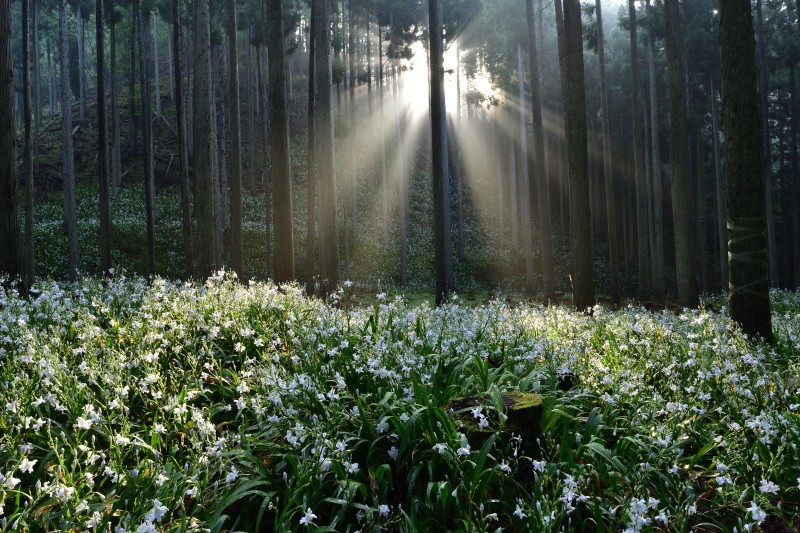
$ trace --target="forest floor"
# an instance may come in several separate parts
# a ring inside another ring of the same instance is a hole
[[[374,293],[368,302],[345,286],[327,301],[305,297],[299,287],[256,282],[241,284],[225,273],[201,285],[118,275],[106,281],[86,276],[75,286],[43,280],[31,301],[0,291],[0,531],[290,531],[485,531],[500,528],[516,531],[747,531],[793,531],[800,506],[800,296],[775,290],[772,297],[777,342],[772,346],[745,338],[725,315],[723,301],[708,300],[700,310],[652,312],[640,307],[596,308],[591,316],[560,306],[543,307],[521,302],[451,302],[440,308],[407,301],[402,294]],[[516,424],[506,394],[519,391],[539,395],[526,425]]]

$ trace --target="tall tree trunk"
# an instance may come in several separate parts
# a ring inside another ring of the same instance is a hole
[[[454,147],[454,160],[451,165],[454,175],[453,177],[456,184],[457,192],[457,256],[460,262],[465,260],[464,215],[464,178],[462,173],[460,151],[460,141],[454,138],[449,140]],[[456,126],[455,131],[463,133],[461,106],[461,58],[459,42],[456,39],[456,65],[455,69],[456,85],[456,105],[455,114]]]
[[[315,78],[316,72],[315,57],[318,37],[315,32],[318,14],[318,4],[311,2],[310,25],[311,31],[309,41],[308,72],[308,99],[307,110],[308,118],[307,127],[308,131],[307,146],[307,235],[306,258],[306,295],[313,296],[315,287],[314,270],[316,248],[316,181],[317,181],[315,124],[316,82]]]
[[[0,248],[0,274],[8,275],[14,284],[24,284],[23,246],[20,236],[16,148],[16,126],[14,122],[13,99],[14,84],[13,75],[14,68],[12,50],[12,23],[11,0],[0,0],[0,240],[3,244]],[[65,9],[65,5],[61,4],[61,10]]]
[[[99,166],[100,226],[100,250],[101,268],[104,275],[108,275],[111,270],[111,208],[110,201],[111,191],[109,169],[109,160],[105,78],[104,9],[103,0],[96,0],[97,81],[98,152]]]
[[[147,26],[142,9],[141,0],[135,0],[139,30],[139,61],[143,131],[144,181],[147,236],[147,254],[148,274],[154,277],[156,273],[155,246],[155,212],[154,201],[155,195],[154,174],[153,138],[151,100],[150,99],[151,93],[147,53],[148,33]]]
[[[32,130],[31,89],[30,71],[31,67],[29,23],[30,17],[30,0],[22,0],[22,76],[24,137],[23,160],[25,191],[24,263],[24,286],[26,291],[32,287],[35,279],[34,231],[34,204],[33,169],[34,164]],[[16,156],[15,150],[11,153]],[[2,145],[4,150],[8,148]]]
[[[154,91],[155,99],[156,117],[161,118],[160,66],[158,43],[158,35],[157,31],[158,27],[157,20],[157,15],[155,11],[152,14],[153,35],[152,33],[154,60]]]
[[[773,201],[773,191],[771,166],[772,162],[771,145],[769,123],[769,106],[768,102],[769,82],[767,69],[766,46],[762,10],[762,0],[756,0],[758,42],[758,75],[760,110],[760,120],[762,135],[761,141],[762,147],[761,171],[765,189],[765,200],[770,282],[772,287],[778,287],[779,276],[778,278],[777,253]]]
[[[386,164],[386,139],[384,133],[384,128],[379,130],[381,149],[381,187],[382,191],[381,196],[382,201],[383,223],[383,240],[385,246],[389,241],[388,188],[388,182]],[[381,27],[379,24],[378,28],[379,58],[379,74],[378,78],[379,104],[379,123],[384,124],[383,114],[384,110],[384,88],[383,65],[383,37],[381,31]]]
[[[598,53],[600,70],[601,110],[602,115],[604,176],[607,217],[607,224],[609,255],[609,269],[611,300],[612,304],[617,305],[621,302],[621,296],[619,276],[619,246],[617,238],[616,210],[614,192],[614,179],[608,97],[608,88],[606,80],[606,73],[603,24],[601,0],[596,0],[596,10],[598,30]]]
[[[168,47],[168,68],[169,92],[170,98],[174,103],[175,97],[174,72],[174,66],[175,60],[174,53],[174,47],[172,39],[168,37],[167,39]]]
[[[441,0],[429,0],[430,80],[430,104],[431,110],[434,219],[436,282],[435,286],[436,304],[440,305],[445,302],[453,285],[449,190],[446,111],[445,104],[443,54],[443,28]]]
[[[744,332],[751,335],[759,335],[768,340],[773,339],[769,293],[769,269],[765,222],[765,193],[761,163],[762,152],[757,101],[755,50],[751,9],[749,0],[728,0],[720,3],[720,51],[723,104],[723,128],[726,144],[728,179],[727,187],[728,211],[729,303],[731,318],[740,324]]]
[[[268,85],[267,76],[262,74],[262,54],[261,50],[264,45],[256,47],[257,76],[256,77],[256,91],[259,96],[259,100],[263,102],[262,108],[260,113],[261,123],[262,158],[264,162],[264,167],[269,159],[269,136],[268,99]],[[267,55],[265,52],[264,56],[265,60]]]
[[[330,23],[330,3],[323,0],[313,0],[317,7],[317,23],[314,30],[317,40],[315,60],[316,70],[315,79],[317,87],[316,94],[317,103],[315,133],[317,144],[316,148],[319,189],[320,265],[321,291],[323,295],[330,294],[339,282],[339,257],[336,203],[336,188],[332,96],[331,48]]]
[[[216,220],[214,174],[214,156],[211,117],[210,109],[212,105],[210,27],[209,0],[194,0],[194,87],[193,110],[195,189],[195,206],[198,223],[198,239],[204,245],[199,247],[197,272],[202,279],[210,277],[218,267],[216,259]]]
[[[554,265],[552,253],[551,230],[550,195],[549,181],[546,170],[540,75],[539,70],[539,57],[537,47],[536,27],[533,4],[533,0],[526,0],[526,11],[528,31],[528,47],[530,67],[531,91],[531,102],[533,133],[532,142],[533,158],[528,160],[530,180],[536,179],[538,204],[539,237],[543,280],[543,294],[545,302],[554,302],[556,298]]]
[[[358,81],[356,71],[356,61],[355,18],[353,7],[353,1],[349,0],[348,5],[348,48],[349,70],[349,122],[348,135],[349,183],[345,187],[346,193],[343,204],[348,205],[346,198],[357,186],[357,172],[355,146],[356,138],[355,86]],[[350,263],[350,247],[351,241],[354,237],[354,231],[356,214],[351,205],[343,209],[344,239],[344,255],[345,275]]]
[[[587,311],[595,304],[592,264],[592,248],[590,222],[586,111],[581,9],[579,0],[565,0],[564,4],[565,92],[566,127],[569,158],[570,204],[570,222],[572,267],[573,303],[577,309]]]
[[[650,296],[650,273],[648,243],[647,202],[646,188],[644,172],[641,122],[639,95],[639,71],[635,0],[628,0],[629,14],[629,26],[631,65],[631,102],[633,147],[636,197],[637,237],[638,271],[640,288],[639,293],[640,298],[645,299]]]
[[[649,77],[650,117],[652,161],[652,184],[653,196],[652,200],[653,210],[652,216],[653,222],[654,244],[651,256],[653,263],[652,298],[657,302],[663,301],[665,293],[664,252],[663,192],[663,185],[658,103],[657,80],[656,76],[653,15],[649,0],[645,0],[646,10],[649,26],[647,34]]]
[[[797,116],[798,112],[796,86],[796,70],[794,66],[790,68],[791,125],[791,162],[793,179],[791,185],[790,194],[791,192],[792,234],[791,248],[793,252],[793,287],[796,291],[800,286],[800,166],[798,163],[798,118]],[[798,0],[798,6],[800,9],[800,0]],[[800,25],[800,18],[798,22]]]
[[[187,139],[187,123],[184,111],[184,96],[182,70],[183,56],[180,17],[180,0],[172,0],[173,26],[173,43],[175,62],[174,74],[177,140],[179,155],[181,201],[183,247],[185,272],[188,278],[194,277],[193,230],[192,226],[191,213],[189,166]]]
[[[68,240],[69,260],[69,281],[76,281],[80,263],[78,243],[75,189],[74,162],[72,135],[72,112],[69,76],[68,32],[67,23],[67,0],[60,0],[59,9],[60,44],[61,48],[60,67],[62,126],[64,193],[64,209]]]
[[[244,279],[243,260],[242,211],[242,172],[241,149],[240,114],[239,82],[237,43],[236,0],[228,0],[227,4],[228,24],[228,43],[230,78],[230,105],[231,113],[229,126],[230,130],[231,152],[229,160],[230,193],[231,197],[231,249],[232,267],[240,279]]]
[[[32,7],[33,55],[33,61],[32,65],[33,73],[33,111],[34,115],[33,146],[33,152],[34,164],[33,162],[34,175],[38,175],[39,170],[40,150],[40,141],[39,137],[41,130],[42,107],[40,94],[41,86],[40,46],[39,39],[38,18],[39,4],[37,0],[32,0],[31,9]]]
[[[245,61],[247,68],[247,88],[248,138],[249,147],[250,184],[251,194],[255,195],[257,187],[256,154],[256,145],[254,120],[255,110],[255,93],[252,72],[252,45],[250,41],[250,31],[248,31],[248,38],[246,41],[246,48]],[[267,223],[270,224],[269,217]]]
[[[508,136],[508,155],[509,161],[508,165],[509,175],[510,217],[511,242],[512,254],[515,254],[519,246],[519,230],[518,195],[516,163],[516,147],[514,131],[515,131],[513,117],[510,113],[510,124],[512,125]]]
[[[673,219],[674,224],[676,273],[679,305],[692,308],[699,306],[699,299],[691,211],[689,199],[689,166],[687,144],[687,123],[683,47],[678,0],[665,0],[666,47],[668,64],[670,112],[670,159]]]
[[[291,175],[288,111],[286,96],[286,71],[284,50],[283,17],[281,0],[270,0],[269,6],[272,23],[269,33],[268,51],[270,92],[269,96],[270,126],[270,140],[272,161],[270,182],[274,185],[273,210],[275,237],[275,283],[289,282],[294,279],[294,254],[292,220]],[[324,27],[327,33],[327,23]]]
[[[399,87],[399,71],[395,43],[392,41],[392,77],[395,117],[395,124],[397,143],[398,187],[399,215],[400,247],[400,287],[406,287],[408,283],[407,261],[408,247],[408,218],[407,189],[404,158],[404,144],[400,105],[401,101]],[[390,36],[394,40],[393,14],[390,14]]]
[[[46,37],[46,48],[48,68],[48,82],[49,104],[50,113],[54,114],[56,109],[57,101],[55,93],[55,88],[54,73],[50,41],[50,37]]]
[[[77,14],[76,18],[77,22],[78,64],[79,90],[79,119],[80,123],[86,123],[86,86],[85,65],[84,56],[85,52],[84,47],[85,43],[84,32],[83,15],[80,1],[77,4]]]
[[[137,146],[138,126],[136,111],[135,87],[136,71],[136,58],[135,54],[137,25],[137,17],[135,12],[134,3],[130,3],[130,20],[131,28],[129,46],[129,124],[130,131],[129,134],[129,151],[131,155],[135,155]],[[137,29],[141,32],[141,27]]]
[[[526,283],[526,291],[532,295],[534,291],[533,232],[532,223],[532,214],[533,202],[531,202],[531,178],[528,167],[527,127],[524,88],[524,70],[521,44],[518,44],[518,130],[519,152],[518,178],[520,189],[520,208],[522,216],[522,223],[524,244]]]
[[[118,100],[117,62],[116,47],[117,42],[116,35],[116,17],[111,17],[110,37],[111,41],[110,45],[111,81],[111,122],[112,126],[111,153],[111,173],[112,195],[116,193],[120,185],[121,179],[121,147]]]
[[[714,169],[716,189],[716,195],[718,243],[720,282],[720,288],[723,292],[728,289],[728,266],[726,228],[727,218],[726,182],[725,175],[721,169],[721,153],[719,143],[719,123],[716,100],[716,92],[713,74],[710,74],[712,129],[712,140],[714,160]]]

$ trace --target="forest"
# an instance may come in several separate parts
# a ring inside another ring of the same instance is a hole
[[[798,158],[800,0],[0,0],[0,532],[73,531],[799,531],[800,513],[800,173]]]

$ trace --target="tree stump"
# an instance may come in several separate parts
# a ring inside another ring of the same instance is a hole
[[[520,435],[521,441],[521,449],[526,456],[534,457],[538,455],[538,447],[537,440],[540,435],[540,423],[543,405],[541,396],[537,394],[515,391],[500,394],[503,413],[506,417],[504,422],[499,422],[496,409],[490,409],[494,406],[491,398],[474,396],[456,398],[449,402],[446,409],[450,415],[464,431],[468,441],[473,448],[481,448],[499,425],[504,436]],[[489,419],[489,426],[481,428],[480,424],[481,418],[474,415],[472,410],[477,407],[483,407],[483,415]]]

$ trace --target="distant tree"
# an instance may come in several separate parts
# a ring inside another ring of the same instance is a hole
[[[217,244],[214,170],[214,155],[212,129],[211,50],[209,0],[194,0],[194,40],[193,44],[194,60],[194,89],[193,108],[195,191],[195,206],[198,223],[199,252],[197,273],[202,278],[209,278],[218,267],[216,254]]]
[[[111,221],[110,184],[107,118],[105,80],[105,53],[104,0],[96,0],[96,35],[97,57],[97,106],[99,178],[100,226],[100,251],[101,269],[105,275],[111,271]]]
[[[139,44],[139,68],[143,129],[144,184],[147,239],[147,257],[148,273],[151,277],[156,275],[155,238],[155,186],[153,144],[152,110],[151,105],[151,88],[148,64],[148,27],[140,0],[135,0],[138,24],[140,30],[138,34]]]
[[[692,308],[699,306],[699,294],[691,211],[689,199],[689,165],[687,143],[687,117],[684,61],[680,19],[679,0],[665,0],[666,47],[669,78],[670,120],[670,160],[673,218],[675,237],[675,253],[678,300],[681,306]]]
[[[25,288],[29,289],[33,285],[35,277],[34,227],[34,184],[33,180],[34,160],[34,152],[32,134],[31,87],[30,72],[31,68],[30,35],[30,0],[22,0],[22,41],[23,115],[24,131],[23,156],[25,192],[24,260]]]
[[[649,77],[650,112],[652,168],[652,197],[653,211],[652,216],[654,237],[651,257],[653,278],[652,283],[652,296],[654,300],[659,302],[664,299],[665,291],[664,258],[663,190],[661,150],[658,114],[658,97],[655,56],[655,27],[654,14],[649,0],[645,0],[648,23],[647,42]]]
[[[429,0],[430,99],[432,138],[432,159],[433,183],[436,286],[435,288],[436,304],[440,305],[446,300],[453,285],[451,232],[450,221],[450,196],[449,191],[447,127],[444,90],[443,43],[443,33],[442,8],[440,0]]]
[[[526,0],[526,12],[531,88],[532,130],[533,137],[530,149],[533,157],[528,160],[530,177],[535,180],[537,193],[538,207],[539,236],[543,282],[543,294],[545,302],[554,302],[556,298],[555,275],[552,248],[550,194],[549,177],[546,170],[545,157],[545,137],[542,112],[542,85],[540,81],[540,62],[533,0]]]
[[[316,83],[316,124],[315,129],[318,179],[319,187],[320,266],[321,290],[324,295],[329,294],[339,282],[339,254],[336,199],[336,175],[335,171],[332,92],[330,16],[330,2],[323,0],[313,0],[317,7],[316,13],[318,18],[313,29],[316,41],[315,59],[316,69],[315,77]]]
[[[186,276],[190,278],[194,276],[193,232],[191,216],[188,149],[187,134],[187,122],[184,109],[184,91],[182,70],[183,56],[183,49],[180,16],[180,0],[172,0],[173,28],[173,46],[175,58],[175,96],[177,140],[179,155],[183,247]]]
[[[0,275],[8,275],[13,282],[23,283],[23,251],[20,236],[17,171],[16,128],[14,121],[14,84],[13,73],[11,0],[0,0],[0,240],[3,244],[0,248]]]
[[[281,0],[269,0],[269,18],[272,22],[269,34],[268,52],[269,56],[269,108],[271,168],[270,181],[274,187],[273,200],[273,216],[275,236],[275,272],[274,277],[277,284],[294,280],[294,251],[292,221],[291,175],[291,165],[289,135],[289,122],[287,98],[284,41],[283,9]]]
[[[242,208],[242,170],[240,116],[239,81],[237,41],[236,0],[227,0],[227,23],[229,63],[230,102],[231,114],[229,122],[231,149],[229,160],[229,166],[231,213],[231,249],[232,267],[241,280],[244,275],[243,265]]]
[[[741,325],[743,332],[773,340],[769,293],[769,268],[766,235],[763,176],[760,169],[762,155],[756,85],[755,46],[750,0],[726,0],[720,3],[720,50],[723,103],[723,128],[726,144],[727,159],[729,290],[728,296],[731,318]]]
[[[314,294],[315,284],[314,271],[316,248],[316,184],[317,180],[315,123],[316,93],[316,82],[315,78],[316,72],[315,58],[316,52],[316,39],[313,30],[316,26],[318,4],[311,2],[310,25],[312,32],[309,39],[308,74],[308,100],[307,109],[308,117],[307,126],[308,130],[307,139],[307,230],[306,263],[306,293],[310,296]]]
[[[614,305],[621,303],[619,257],[619,245],[617,235],[617,227],[613,161],[610,122],[610,113],[608,99],[608,87],[606,77],[606,62],[602,4],[600,0],[596,0],[597,40],[597,49],[600,71],[600,91],[603,137],[603,152],[605,193],[606,201],[609,256],[609,269],[611,300]]]
[[[64,182],[64,206],[66,227],[68,239],[69,261],[69,281],[76,281],[80,263],[77,227],[77,220],[75,190],[74,159],[72,133],[72,114],[71,95],[69,81],[69,61],[67,15],[67,0],[59,0],[60,58],[61,100],[62,118],[63,170]]]
[[[635,0],[628,0],[631,71],[631,96],[632,130],[633,142],[636,202],[638,272],[641,298],[646,298],[650,296],[650,272],[648,242],[648,222],[647,197],[643,155],[641,120],[641,111],[639,95],[639,70],[636,13]]]
[[[762,134],[761,138],[762,148],[761,171],[765,189],[765,201],[768,247],[770,282],[772,287],[778,287],[778,260],[776,252],[776,240],[773,202],[772,155],[772,145],[770,132],[769,109],[769,86],[770,82],[768,74],[766,37],[764,28],[762,4],[762,0],[756,0],[755,6],[756,16],[756,26],[758,35],[757,46],[757,57],[758,93],[760,105],[760,123]]]
[[[566,134],[568,149],[568,159],[570,190],[570,246],[572,261],[573,303],[578,310],[590,310],[595,304],[593,276],[588,163],[585,87],[581,11],[580,0],[564,0],[563,9],[564,47]]]

